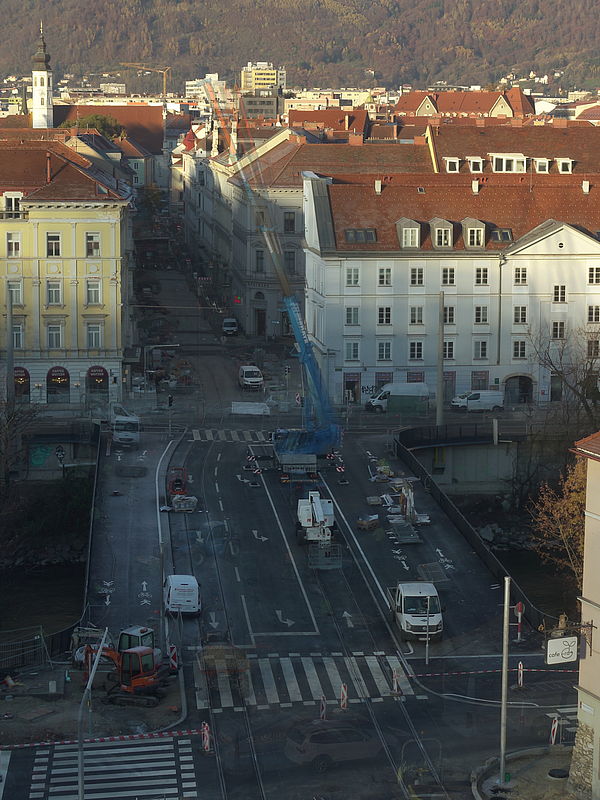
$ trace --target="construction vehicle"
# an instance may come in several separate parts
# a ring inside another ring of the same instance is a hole
[[[297,503],[297,539],[299,543],[317,543],[329,544],[332,539],[332,531],[335,525],[333,503],[331,499],[322,498],[319,491],[308,491],[308,498],[300,498]]]
[[[149,707],[155,707],[165,695],[164,688],[168,674],[168,666],[156,662],[155,651],[150,647],[137,646],[120,652],[111,647],[102,646],[102,658],[112,661],[116,672],[107,674],[108,681],[105,685],[106,694],[102,699],[103,703],[119,705],[135,705]],[[98,651],[99,645],[86,645],[84,653],[84,683],[87,679],[94,659]]]
[[[146,626],[129,626],[119,632],[116,646],[109,631],[105,641],[107,647],[121,653],[129,649],[137,647],[144,647],[152,649],[156,663],[160,663],[162,656],[161,650],[155,646],[155,630]],[[98,646],[104,635],[104,629],[93,626],[79,626],[73,630],[71,637],[71,650],[74,662],[84,664],[84,652],[87,645]]]
[[[401,639],[434,640],[438,641],[442,638],[443,626],[442,610],[438,593],[433,583],[414,581],[412,582],[399,582],[393,587],[388,587],[386,591],[392,620],[398,626]]]
[[[202,649],[198,656],[198,663],[200,671],[204,674],[209,688],[218,688],[220,679],[224,677],[229,679],[233,678],[237,683],[240,693],[244,698],[248,695],[250,688],[249,676],[250,672],[250,662],[245,652],[231,644],[227,635],[222,633],[209,633],[203,643]]]

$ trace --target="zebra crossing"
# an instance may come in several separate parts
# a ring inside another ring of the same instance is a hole
[[[86,800],[104,800],[137,799],[178,800],[197,797],[197,786],[193,760],[191,739],[172,736],[135,741],[89,742],[84,744],[84,792]],[[44,745],[36,750],[28,800],[78,800],[78,744]]]
[[[243,443],[248,444],[255,443],[264,443],[270,441],[270,431],[254,430],[214,429],[191,429],[192,437],[190,441],[213,442]]]
[[[249,656],[249,669],[241,679],[245,704],[263,710],[274,707],[311,706],[325,698],[328,704],[339,703],[342,685],[346,684],[349,703],[358,704],[366,701],[381,702],[385,699],[414,693],[399,657],[378,652],[373,654],[355,653],[347,657],[340,653],[328,655],[314,654],[306,656],[296,653],[261,658]],[[224,660],[221,666],[216,662],[217,674],[211,685],[212,711],[217,712],[229,709],[241,712],[238,678],[231,675]],[[198,709],[205,709],[209,706],[208,693],[202,688],[196,690],[196,704]],[[196,687],[205,687],[200,658],[194,664]]]

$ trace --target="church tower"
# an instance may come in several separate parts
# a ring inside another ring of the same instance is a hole
[[[40,36],[37,50],[33,58],[32,81],[32,128],[53,128],[52,74],[49,56],[44,38],[42,25],[40,22]]]

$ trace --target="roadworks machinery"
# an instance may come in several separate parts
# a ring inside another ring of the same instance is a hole
[[[308,498],[300,498],[297,503],[297,539],[299,543],[331,544],[332,539],[332,531],[335,524],[332,499],[321,498],[319,491],[308,491]]]

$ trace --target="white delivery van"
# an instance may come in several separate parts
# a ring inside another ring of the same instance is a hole
[[[141,425],[140,418],[127,410],[119,404],[115,403],[111,403],[110,407],[109,420],[113,443],[124,446],[137,447],[140,441],[140,431]]]
[[[165,611],[169,613],[198,614],[201,610],[201,601],[199,591],[199,585],[197,580],[194,576],[188,575],[170,575],[165,578],[163,586]]]
[[[429,388],[424,382],[414,383],[390,383],[386,384],[368,400],[365,406],[365,410],[375,412],[428,412]]]
[[[224,318],[222,324],[222,333],[227,336],[238,335],[238,324],[236,318]]]
[[[243,390],[249,390],[258,391],[263,389],[264,385],[264,379],[262,373],[258,367],[251,365],[247,365],[239,367],[238,379],[238,383]]]
[[[422,639],[438,640],[442,638],[443,626],[442,610],[437,589],[431,582],[398,582],[396,586],[387,588],[387,595],[392,617],[398,626],[402,639]]]
[[[466,411],[488,411],[486,410],[498,411],[502,410],[504,405],[504,395],[503,391],[485,390],[467,392],[457,396],[451,401],[451,407],[457,409],[463,409]]]

